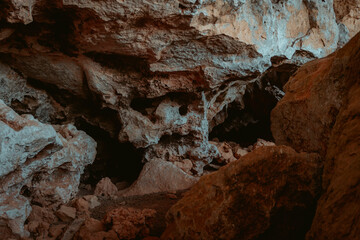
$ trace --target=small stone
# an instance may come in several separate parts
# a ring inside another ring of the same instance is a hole
[[[77,219],[72,222],[67,229],[64,234],[62,240],[71,240],[75,237],[74,236],[79,230],[83,224],[85,220],[80,218],[81,219]]]
[[[56,238],[62,234],[63,230],[66,226],[65,224],[59,224],[57,225],[52,225],[49,230],[49,235],[54,238],[56,239]]]
[[[89,207],[89,202],[82,198],[80,198],[75,200],[73,205],[76,209],[78,212],[78,214],[80,214],[85,217],[90,216]]]
[[[108,177],[106,177],[99,181],[99,182],[96,186],[94,194],[97,196],[109,196],[114,197],[118,193],[118,189],[117,188],[111,181]]]
[[[92,209],[101,205],[101,204],[98,200],[97,196],[93,195],[88,195],[83,197],[89,204],[89,208]]]
[[[239,158],[246,155],[247,153],[248,155],[248,151],[246,149],[242,148],[239,146],[238,146],[235,148],[234,155],[236,158]]]
[[[261,139],[257,139],[257,141],[254,145],[254,149],[256,149],[263,146],[275,146],[275,143]]]
[[[59,217],[62,221],[67,222],[71,221],[71,220],[75,219],[76,215],[76,209],[72,207],[67,207],[69,206],[62,205],[58,211],[56,212],[56,216]]]

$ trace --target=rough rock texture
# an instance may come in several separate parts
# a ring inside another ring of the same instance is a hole
[[[284,94],[283,86],[293,72],[302,64],[314,58],[325,56],[344,44],[360,29],[358,16],[359,1],[290,0],[286,1],[202,0],[147,1],[143,0],[126,1],[118,0],[56,0],[52,1],[34,0],[2,0],[0,6],[0,99],[18,114],[32,114],[35,119],[29,116],[21,117],[1,105],[15,120],[1,116],[0,138],[2,142],[0,154],[0,182],[1,220],[6,222],[6,231],[26,235],[22,226],[30,211],[30,200],[42,205],[57,201],[66,202],[75,194],[83,166],[92,162],[95,154],[95,143],[85,134],[76,130],[73,125],[95,135],[102,146],[112,141],[131,144],[143,155],[144,169],[139,179],[127,192],[140,193],[182,189],[190,186],[215,159],[220,159],[225,153],[209,142],[209,135],[224,135],[230,133],[248,138],[247,127],[265,121],[264,129],[269,130],[268,112]],[[311,149],[324,153],[326,147],[316,145],[321,137],[328,138],[330,133],[325,131],[314,138]],[[104,146],[96,159],[101,162],[108,153]],[[42,224],[33,223],[28,226],[34,230],[46,228]],[[340,103],[329,99],[329,106],[336,111]],[[239,157],[246,152],[238,149],[231,154]],[[254,143],[259,136],[255,135],[246,146]],[[119,154],[119,160],[134,161]],[[236,159],[229,155],[225,163]],[[30,132],[27,124],[34,124]],[[268,130],[268,139],[272,136]]]
[[[118,191],[117,187],[113,184],[109,178],[103,178],[96,186],[94,193],[95,195],[100,196],[115,196],[118,192]]]
[[[26,235],[23,225],[31,210],[29,199],[44,204],[47,202],[66,202],[77,193],[80,175],[83,171],[85,166],[89,164],[94,160],[96,152],[96,143],[88,136],[84,132],[78,131],[73,125],[61,126],[53,126],[43,124],[36,120],[30,115],[24,115],[20,116],[8,107],[0,99],[0,162],[1,166],[0,171],[0,200],[1,204],[0,219],[3,224],[7,224],[15,234]]]
[[[144,237],[149,235],[149,220],[154,217],[156,211],[152,209],[144,209],[142,210],[138,209],[121,207],[108,212],[102,221],[96,220],[92,218],[87,219],[84,224],[76,235],[74,239],[84,240],[117,239],[143,239]]]
[[[312,227],[307,236],[308,239],[359,239],[360,233],[358,227],[360,223],[359,195],[360,171],[359,152],[360,148],[359,95],[360,72],[359,68],[360,54],[360,34],[357,34],[345,47],[326,58],[317,60],[304,65],[289,82],[286,86],[286,95],[274,110],[272,116],[274,136],[277,144],[287,144],[300,151],[313,151],[320,152],[324,157],[323,194],[319,201]]]
[[[310,226],[320,189],[321,177],[321,167],[320,158],[318,154],[297,153],[289,147],[281,146],[277,147],[261,147],[234,162],[229,164],[212,174],[202,177],[194,187],[186,193],[184,197],[169,210],[167,218],[169,223],[167,227],[161,239],[287,239],[303,239],[307,230]]]
[[[151,2],[142,0],[130,1],[57,0],[50,3],[38,0],[26,1],[9,0],[1,2],[0,20],[5,23],[0,28],[0,60],[15,69],[29,81],[39,83],[37,87],[63,93],[55,99],[62,107],[83,101],[83,105],[72,110],[58,108],[57,104],[51,104],[57,113],[64,112],[58,121],[73,121],[78,116],[91,125],[99,127],[112,135],[117,135],[120,142],[130,142],[138,148],[146,148],[145,161],[151,161],[154,157],[169,161],[188,159],[192,161],[192,173],[201,176],[204,167],[219,155],[217,148],[208,142],[208,136],[213,128],[223,123],[228,116],[228,107],[240,111],[246,107],[243,99],[245,93],[254,93],[253,88],[260,86],[259,91],[270,95],[275,102],[282,97],[281,85],[270,81],[269,73],[263,73],[274,63],[273,56],[291,59],[281,67],[271,68],[272,75],[281,74],[287,66],[291,71],[309,58],[299,58],[299,52],[312,57],[322,57],[332,52],[359,29],[356,17],[359,1],[352,1],[346,4],[332,1],[308,0],[271,1],[265,0],[255,2],[240,0],[194,1],[180,0],[172,1],[156,0]],[[254,117],[240,114],[244,125],[254,121]],[[49,116],[42,116],[44,121],[54,121],[49,111]],[[31,102],[46,101],[32,95]],[[259,99],[259,95],[252,95],[250,99]],[[96,112],[86,105],[95,105]],[[30,104],[26,102],[22,107],[28,109]],[[110,118],[102,113],[111,111]],[[237,125],[233,123],[227,129],[232,129]],[[256,106],[250,104],[250,110]]]
[[[152,161],[145,164],[143,169],[138,178],[133,185],[126,189],[121,192],[121,195],[127,196],[136,195],[141,195],[153,193],[158,192],[170,192],[187,189],[191,187],[198,179],[198,178],[191,175],[185,172],[176,166],[172,163],[164,161]]]

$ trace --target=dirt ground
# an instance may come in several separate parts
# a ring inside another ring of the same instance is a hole
[[[154,218],[150,221],[150,236],[155,236],[160,237],[166,226],[165,216],[170,207],[180,200],[186,191],[180,191],[176,193],[158,193],[139,196],[121,197],[116,198],[118,199],[112,199],[108,197],[98,197],[101,205],[91,210],[91,217],[100,220],[104,217],[106,213],[114,209],[121,207],[130,207],[139,209],[143,209],[147,208],[156,210],[156,214]],[[82,192],[82,194],[86,194],[86,192]]]

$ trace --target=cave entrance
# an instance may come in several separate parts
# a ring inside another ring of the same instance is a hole
[[[86,184],[90,184],[93,188],[103,177],[109,177],[114,184],[121,183],[126,183],[130,184],[137,179],[143,166],[142,160],[143,154],[143,149],[137,149],[130,143],[119,143],[117,136],[110,136],[110,134],[101,128],[92,125],[81,118],[75,120],[75,125],[79,130],[83,130],[97,142],[97,154],[94,163],[86,167],[84,173],[81,178],[81,183]]]

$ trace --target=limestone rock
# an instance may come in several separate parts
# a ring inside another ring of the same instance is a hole
[[[112,134],[118,134],[120,142],[130,142],[138,148],[147,148],[168,145],[167,141],[177,143],[179,160],[190,159],[194,165],[192,171],[201,176],[203,167],[211,162],[219,154],[207,138],[212,128],[224,122],[228,106],[233,103],[240,110],[244,109],[244,94],[272,64],[272,57],[283,56],[290,60],[289,64],[308,61],[306,57],[299,61],[298,52],[305,52],[312,57],[322,57],[334,51],[348,32],[355,33],[358,25],[357,18],[358,0],[344,3],[337,1],[303,0],[273,1],[263,0],[255,2],[239,0],[227,1],[166,1],[162,0],[146,1],[142,0],[130,1],[109,0],[104,2],[92,0],[77,1],[73,0],[54,1],[49,4],[45,1],[31,1],[7,0],[0,3],[3,10],[0,16],[6,27],[0,27],[0,58],[26,77],[43,82],[83,99],[96,99],[100,107],[111,109],[119,115],[114,124],[121,130],[104,128]],[[282,92],[277,83],[267,82],[262,90],[273,94],[277,100],[281,97]],[[28,23],[34,23],[14,29],[11,23]],[[89,121],[96,125],[108,125],[101,121]]]
[[[56,214],[62,221],[67,222],[68,222],[75,219],[76,215],[76,208],[70,207],[63,205],[62,205],[58,211],[57,210]]]
[[[32,88],[27,85],[26,79],[22,77],[8,66],[4,64],[0,63],[0,98],[6,104],[19,113],[23,113],[32,114],[36,118],[42,122],[48,122],[57,118],[56,113],[58,113],[48,95],[43,91]]]
[[[58,126],[56,131],[51,125],[46,125],[39,122],[30,115],[26,115],[20,116],[13,111],[0,100],[0,162],[2,167],[0,169],[0,201],[2,210],[0,212],[0,221],[9,226],[15,234],[26,236],[27,234],[23,227],[26,219],[29,215],[31,211],[29,200],[21,195],[22,191],[27,190],[34,201],[38,201],[46,205],[52,202],[66,202],[76,194],[81,174],[85,166],[94,160],[96,152],[96,143],[88,136],[83,132],[77,131],[75,127],[70,125],[64,126]]]
[[[282,146],[259,148],[246,155],[239,160],[225,166],[215,173],[203,176],[197,184],[187,192],[184,197],[171,208],[167,215],[168,225],[161,239],[257,239],[261,237],[268,239],[287,239],[304,237],[307,230],[310,226],[320,188],[321,172],[320,158],[317,154],[297,153],[291,148]]]
[[[337,21],[345,27],[347,29],[342,33],[346,36],[340,36],[344,38],[350,39],[356,35],[360,30],[360,21],[359,17],[360,11],[360,2],[359,0],[355,0],[347,1],[345,5],[344,3],[346,2],[339,0],[334,0],[334,9],[336,16]]]
[[[220,154],[221,157],[215,160],[219,163],[223,163],[226,164],[232,162],[236,160],[233,153],[232,148],[230,145],[225,142],[217,143],[219,142],[209,142],[212,144],[216,145]]]
[[[117,195],[118,191],[117,187],[114,185],[108,177],[104,178],[96,185],[96,187],[94,193],[97,196],[110,196],[112,197]]]
[[[264,146],[275,146],[275,143],[261,139],[258,139],[257,141],[253,146],[254,149]]]
[[[33,18],[32,14],[36,0],[23,1],[19,0],[11,0],[3,3],[2,5],[5,5],[3,10],[5,12],[0,15],[0,18],[2,14],[5,14],[6,18],[7,21],[11,23],[19,23],[28,24],[32,22]]]
[[[93,195],[88,195],[83,197],[87,202],[88,200],[89,206],[89,208],[92,209],[98,206],[100,206],[100,202],[99,202],[97,197]]]
[[[129,188],[122,191],[121,194],[125,196],[137,195],[141,195],[159,192],[171,192],[179,190],[183,190],[189,188],[199,179],[186,173],[180,169],[170,162],[153,160],[145,164],[138,178],[133,185],[132,184]]]

